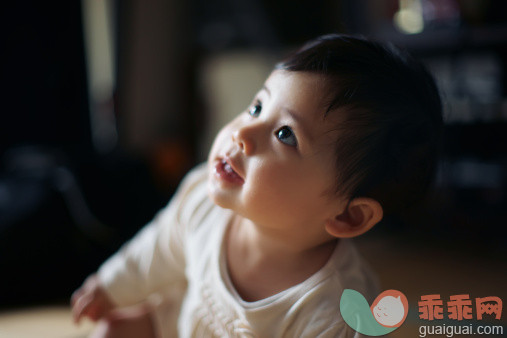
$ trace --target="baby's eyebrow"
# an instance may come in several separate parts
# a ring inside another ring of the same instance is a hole
[[[306,124],[299,114],[295,111],[286,107],[284,107],[284,109],[291,117],[296,123],[298,128],[303,134],[307,142],[311,144],[314,140],[313,136],[309,131],[306,126]],[[266,93],[267,93],[269,97],[271,94],[270,90],[265,83],[262,87],[262,90],[266,91]]]
[[[299,113],[287,107],[284,107],[284,109],[291,117],[296,123],[298,128],[303,134],[305,138],[308,143],[312,143],[314,139],[313,135],[310,132],[307,128],[307,123],[306,125],[305,121]]]
[[[266,91],[270,97],[271,93],[269,89],[270,88],[267,88],[265,84],[262,86],[262,89]]]

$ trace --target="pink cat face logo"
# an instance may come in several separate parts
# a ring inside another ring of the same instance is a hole
[[[378,323],[385,327],[399,327],[404,321],[408,313],[408,301],[404,294],[396,290],[386,290],[377,296],[377,297],[370,308],[375,319]]]

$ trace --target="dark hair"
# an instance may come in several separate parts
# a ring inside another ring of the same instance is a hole
[[[441,100],[433,78],[423,65],[405,52],[389,44],[383,44],[360,37],[333,34],[322,36],[309,42],[299,50],[277,65],[274,69],[290,71],[304,71],[322,74],[330,91],[326,115],[338,112],[343,115],[338,128],[340,135],[336,143],[337,193],[344,193],[352,198],[362,196],[371,197],[380,202],[386,214],[407,206],[424,196],[434,177],[443,125]]]

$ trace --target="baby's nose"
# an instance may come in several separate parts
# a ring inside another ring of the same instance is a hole
[[[255,144],[252,132],[249,127],[240,127],[233,131],[232,136],[233,142],[237,144],[242,152],[246,155],[250,155],[253,154],[255,148]]]

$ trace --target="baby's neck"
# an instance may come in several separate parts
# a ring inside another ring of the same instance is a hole
[[[285,290],[306,280],[325,265],[334,251],[337,241],[331,240],[312,246],[278,240],[277,238],[264,233],[259,233],[253,224],[236,219],[229,228],[226,245],[226,252],[228,271],[232,282],[240,296],[246,301],[254,301],[266,298]]]

